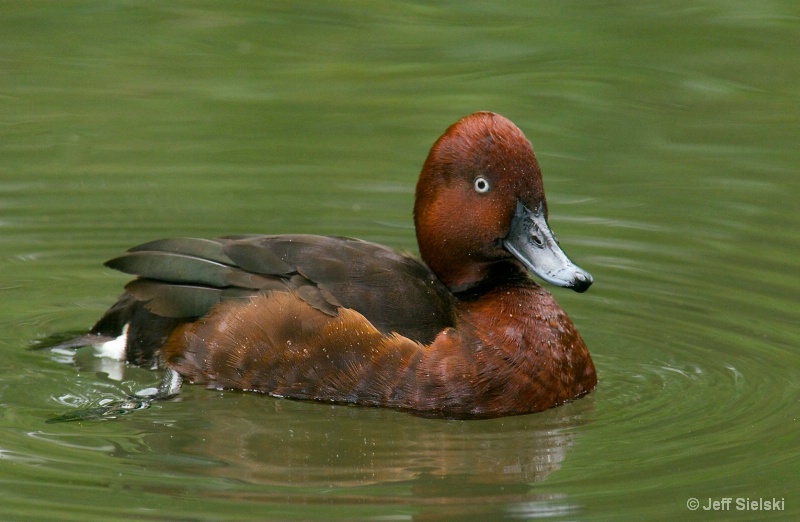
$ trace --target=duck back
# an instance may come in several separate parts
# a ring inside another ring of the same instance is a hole
[[[272,292],[290,292],[312,307],[329,316],[336,316],[341,307],[357,310],[382,334],[396,333],[420,343],[430,343],[441,329],[453,324],[453,297],[425,265],[414,259],[377,244],[349,238],[306,235],[260,236],[253,235],[205,239],[174,238],[155,241],[134,247],[121,256],[106,262],[107,266],[139,277],[126,285],[126,292],[93,327],[92,334],[112,337],[119,336],[127,326],[127,359],[137,364],[152,364],[166,339],[178,325],[201,318],[221,302],[246,299]]]

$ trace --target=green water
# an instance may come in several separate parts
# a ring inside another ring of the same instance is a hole
[[[0,11],[0,520],[304,520],[778,520],[800,517],[800,371],[798,166],[800,162],[800,8],[792,2],[703,1],[611,2],[3,2]],[[538,415],[474,422],[427,420],[392,411],[300,403],[188,386],[179,399],[112,421],[45,425],[55,415],[152,386],[159,375],[145,370],[110,366],[82,351],[77,357],[25,350],[31,339],[89,327],[120,292],[127,278],[102,267],[101,262],[140,242],[164,236],[305,232],[354,236],[415,251],[411,214],[416,176],[430,145],[451,122],[480,108],[498,111],[515,121],[533,142],[543,169],[553,226],[566,250],[597,282],[586,295],[551,289],[583,334],[598,367],[600,385],[593,395]],[[703,505],[726,498],[783,499],[783,511],[703,510]],[[702,504],[696,512],[686,508],[691,497]]]

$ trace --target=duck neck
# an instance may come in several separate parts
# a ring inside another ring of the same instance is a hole
[[[508,260],[509,261],[499,261],[485,264],[479,278],[472,280],[464,285],[448,285],[448,287],[454,295],[463,301],[473,300],[482,297],[487,293],[501,286],[508,287],[512,287],[525,286],[531,284],[536,285],[528,276],[526,271],[516,262]]]
[[[478,286],[483,286],[482,283],[488,279],[491,271],[491,263],[474,263],[459,266],[448,263],[432,262],[426,261],[431,269],[452,293],[457,294],[468,291]]]
[[[467,241],[450,232],[450,241],[448,241],[446,227],[442,227],[438,221],[434,221],[437,225],[429,225],[423,228],[419,224],[419,214],[415,213],[416,222],[417,238],[421,258],[442,283],[454,294],[466,291],[477,286],[483,286],[486,281],[492,280],[499,264],[505,264],[505,260],[491,259]]]

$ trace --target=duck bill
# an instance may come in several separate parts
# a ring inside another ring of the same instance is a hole
[[[542,203],[535,210],[531,210],[518,200],[515,212],[508,235],[503,241],[504,247],[530,271],[547,282],[557,286],[570,288],[578,292],[585,292],[593,282],[592,276],[572,262],[560,247],[556,238],[548,225]]]

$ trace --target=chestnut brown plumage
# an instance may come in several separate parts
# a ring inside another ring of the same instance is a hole
[[[589,352],[571,320],[550,294],[528,277],[528,270],[555,284],[584,292],[592,282],[591,276],[573,264],[559,247],[547,224],[547,209],[540,171],[530,143],[512,122],[496,114],[481,111],[458,121],[435,143],[423,167],[417,187],[414,216],[422,262],[379,245],[354,239],[301,235],[267,236],[236,236],[214,239],[167,239],[144,244],[107,263],[110,267],[138,276],[91,331],[104,339],[118,335],[127,327],[127,360],[139,364],[171,368],[192,382],[219,388],[255,391],[283,397],[391,407],[433,415],[462,418],[491,417],[540,411],[587,394],[598,382]]]

